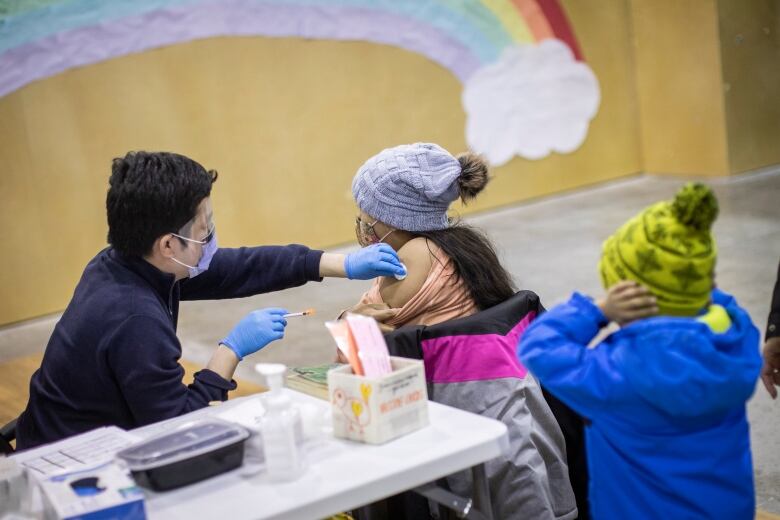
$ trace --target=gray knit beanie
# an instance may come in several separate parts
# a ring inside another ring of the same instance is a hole
[[[461,173],[461,165],[458,159],[438,145],[430,143],[415,143],[386,149],[365,162],[357,172],[352,183],[353,197],[361,210],[394,228],[414,232],[440,230],[448,227],[447,211],[450,204],[460,196],[458,180]]]

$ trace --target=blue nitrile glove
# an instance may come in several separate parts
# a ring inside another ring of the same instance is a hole
[[[251,312],[240,321],[220,343],[230,348],[241,361],[247,355],[257,352],[271,342],[282,338],[288,321],[283,317],[289,311],[279,308],[268,308]]]
[[[347,278],[366,280],[375,278],[381,276],[402,276],[406,274],[406,270],[401,263],[395,250],[387,244],[380,243],[362,248],[356,252],[347,255],[345,259],[344,266],[346,272]]]

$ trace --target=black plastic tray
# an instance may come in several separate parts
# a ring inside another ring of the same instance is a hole
[[[164,491],[179,488],[226,472],[240,467],[243,460],[245,438],[237,442],[189,459],[182,460],[165,466],[130,472],[138,485],[157,491]]]

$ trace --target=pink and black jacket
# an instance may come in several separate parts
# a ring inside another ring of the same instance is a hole
[[[471,316],[428,326],[405,326],[385,336],[392,355],[424,360],[430,400],[502,421],[508,428],[510,449],[508,453],[487,463],[487,470],[494,518],[570,519],[578,515],[567,469],[566,450],[563,434],[535,379],[518,360],[516,350],[519,337],[537,315],[543,311],[538,296],[531,291],[521,291],[506,302]],[[447,485],[454,493],[469,497],[471,489],[471,472],[462,472],[447,477]]]

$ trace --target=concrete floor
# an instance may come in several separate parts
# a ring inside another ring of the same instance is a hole
[[[641,176],[474,216],[465,220],[488,232],[499,249],[504,264],[514,276],[519,287],[536,291],[547,308],[563,300],[574,290],[599,295],[601,289],[596,269],[601,242],[619,226],[641,208],[659,200],[671,198],[683,181],[655,176]],[[335,347],[323,324],[356,301],[370,283],[332,279],[277,293],[224,302],[184,302],[180,311],[179,335],[184,346],[184,357],[190,361],[205,363],[218,340],[246,313],[258,307],[281,306],[293,310],[316,307],[316,317],[291,319],[285,340],[271,345],[240,365],[238,376],[248,380],[258,380],[252,370],[253,362],[267,361],[282,362],[294,367],[331,361]],[[780,167],[711,182],[719,198],[721,214],[714,228],[719,247],[718,284],[731,293],[747,308],[760,330],[764,331],[780,250]],[[780,513],[780,400],[773,402],[762,387],[758,387],[749,405],[758,507],[767,511]],[[42,351],[57,317],[49,317],[0,330],[0,360]]]

